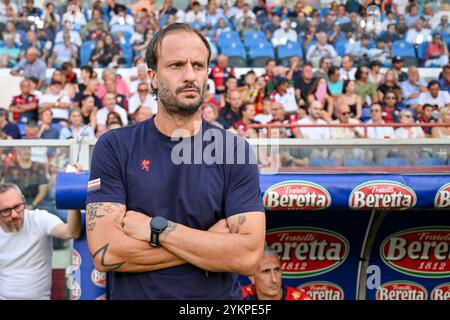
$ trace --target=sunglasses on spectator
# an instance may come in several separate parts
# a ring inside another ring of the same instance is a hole
[[[396,99],[396,97],[394,96],[386,96],[386,99]]]
[[[344,116],[347,115],[351,115],[351,112],[349,111],[347,112],[343,112],[340,114]]]
[[[371,109],[370,111],[373,113],[377,112],[381,112],[381,110],[379,109]]]
[[[149,90],[145,89],[139,89],[138,92],[146,92]]]
[[[412,115],[404,115],[405,118],[412,118]]]
[[[21,202],[20,204],[13,206],[15,207],[7,208],[0,210],[0,216],[5,217],[7,217],[11,215],[12,214],[12,210],[16,211],[17,213],[21,213],[24,211],[25,207],[25,202]]]

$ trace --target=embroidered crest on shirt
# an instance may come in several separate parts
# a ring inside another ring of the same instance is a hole
[[[148,171],[150,170],[150,166],[151,164],[150,160],[146,159],[142,159],[144,160],[141,160],[140,165],[141,163],[141,169],[144,171]]]

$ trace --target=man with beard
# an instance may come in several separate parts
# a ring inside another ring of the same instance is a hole
[[[207,40],[197,31],[182,23],[174,23],[159,31],[150,42],[147,52],[147,61],[153,93],[157,96],[158,107],[156,115],[152,119],[107,132],[100,137],[93,152],[87,202],[87,234],[89,246],[97,270],[111,272],[111,299],[243,299],[236,273],[251,275],[262,255],[265,232],[265,218],[259,188],[258,168],[249,144],[235,135],[201,120],[200,106],[205,98],[211,52]]]
[[[52,249],[52,237],[63,239],[78,238],[81,232],[81,217],[79,211],[69,210],[68,222],[64,223],[56,216],[44,210],[32,210],[27,208],[26,200],[21,190],[17,185],[10,183],[0,184],[0,300],[6,299],[49,300],[51,291]]]

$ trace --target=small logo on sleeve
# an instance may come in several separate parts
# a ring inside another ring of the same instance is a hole
[[[92,191],[100,189],[101,183],[101,179],[99,178],[97,179],[95,179],[88,182],[88,191]]]
[[[142,159],[144,160],[141,160],[140,165],[141,165],[141,169],[144,171],[150,171],[150,167],[151,163],[150,160],[146,159]]]

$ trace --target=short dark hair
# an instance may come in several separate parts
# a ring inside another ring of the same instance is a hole
[[[424,104],[422,108],[424,111],[426,108],[430,108],[434,109],[434,106],[430,104]]]
[[[328,71],[328,77],[332,77],[330,76],[334,75],[335,72],[340,70],[341,69],[337,67],[333,65],[333,67],[332,65]]]
[[[208,52],[208,56],[207,63],[209,65],[211,58],[211,48],[207,40],[202,33],[195,29],[191,28],[188,24],[184,23],[173,23],[162,29],[155,34],[150,42],[146,52],[146,61],[148,68],[156,72],[157,71],[158,57],[158,52],[161,45],[162,41],[169,33],[178,32],[190,32],[195,34],[201,39],[205,46]],[[158,89],[151,85],[153,95],[157,95]]]
[[[5,108],[0,108],[0,117],[6,117],[4,118],[8,119],[8,110],[4,109]]]
[[[244,102],[239,108],[239,113],[242,118],[243,113],[247,110],[249,106],[253,105],[252,103],[248,102]]]
[[[268,66],[269,63],[273,61],[273,62],[277,62],[273,59],[271,58],[267,60],[266,59],[265,66]]]
[[[81,67],[80,70],[84,70],[89,73],[90,77],[92,77],[92,75],[94,71],[95,70],[91,67],[93,66],[87,65],[85,65]]]
[[[427,88],[429,89],[434,85],[438,85],[440,87],[439,81],[437,80],[432,80],[428,83]]]
[[[370,69],[371,69],[376,66],[381,67],[382,65],[382,63],[381,62],[377,60],[374,60],[370,62]]]

